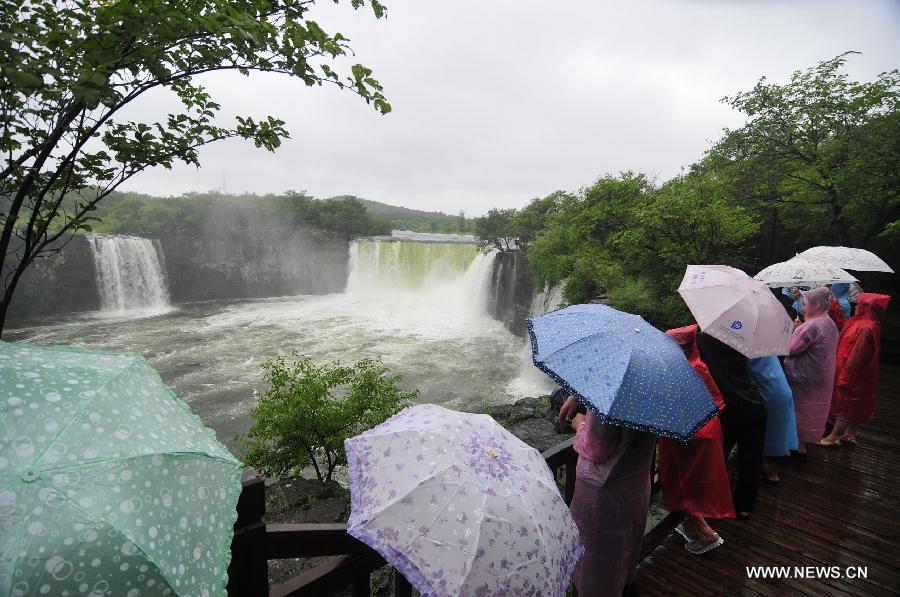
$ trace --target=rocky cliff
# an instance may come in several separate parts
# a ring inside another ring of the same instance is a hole
[[[527,335],[525,320],[529,317],[532,299],[534,292],[532,276],[528,265],[520,252],[504,252],[496,254],[491,275],[491,299],[490,304],[491,314],[493,318],[504,323],[505,327],[513,333],[523,337]]]
[[[343,239],[298,231],[287,234],[269,235],[244,229],[215,236],[192,237],[174,236],[159,238],[164,255],[170,296],[173,303],[232,298],[256,298],[300,294],[324,294],[343,291],[347,278],[348,242]],[[99,310],[100,305],[93,254],[85,237],[77,237],[57,252],[37,260],[24,276],[17,289],[10,315],[12,325],[26,318],[43,317],[64,313]]]

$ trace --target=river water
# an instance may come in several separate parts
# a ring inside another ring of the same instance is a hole
[[[295,351],[321,362],[339,360],[347,364],[367,356],[380,357],[391,370],[402,375],[404,389],[419,388],[421,401],[470,410],[547,392],[553,385],[530,364],[530,355],[523,341],[486,313],[493,256],[478,253],[474,245],[438,236],[402,238],[404,242],[367,240],[352,244],[348,255],[350,272],[346,292],[337,294],[181,304],[166,310],[100,312],[45,319],[28,327],[7,330],[3,339],[45,345],[64,345],[141,353],[161,373],[161,377],[226,444],[239,453],[234,436],[247,429],[255,394],[264,391],[260,366],[265,360]]]

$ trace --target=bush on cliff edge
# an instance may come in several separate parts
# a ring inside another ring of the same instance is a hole
[[[352,366],[343,366],[338,361],[318,366],[311,359],[293,354],[293,363],[280,356],[263,364],[265,379],[271,385],[251,412],[252,426],[242,438],[248,443],[244,461],[264,475],[282,478],[299,474],[302,469],[311,465],[320,481],[330,481],[335,468],[346,463],[343,441],[381,423],[400,410],[418,395],[418,390],[400,391],[401,375],[391,375],[378,359],[365,358]]]

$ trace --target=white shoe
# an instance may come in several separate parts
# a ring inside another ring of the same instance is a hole
[[[688,528],[684,526],[684,523],[680,523],[680,524],[676,526],[675,530],[684,538],[686,542],[692,542],[695,538],[692,533]]]

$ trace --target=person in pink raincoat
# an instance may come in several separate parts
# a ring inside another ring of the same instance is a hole
[[[794,329],[792,337],[789,356],[785,357],[784,366],[785,374],[793,392],[798,434],[798,453],[806,454],[806,442],[818,443],[823,437],[831,402],[834,379],[836,351],[839,338],[838,328],[828,315],[831,299],[830,291],[823,286],[802,294],[805,322]]]
[[[624,588],[632,583],[640,556],[651,492],[651,468],[656,436],[646,433],[603,423],[592,413],[575,415],[578,404],[574,397],[569,397],[560,410],[559,420],[562,425],[570,419],[577,435],[573,446],[578,455],[575,490],[570,509],[585,548],[585,554],[576,566],[573,576],[578,595],[597,597],[621,597]]]

